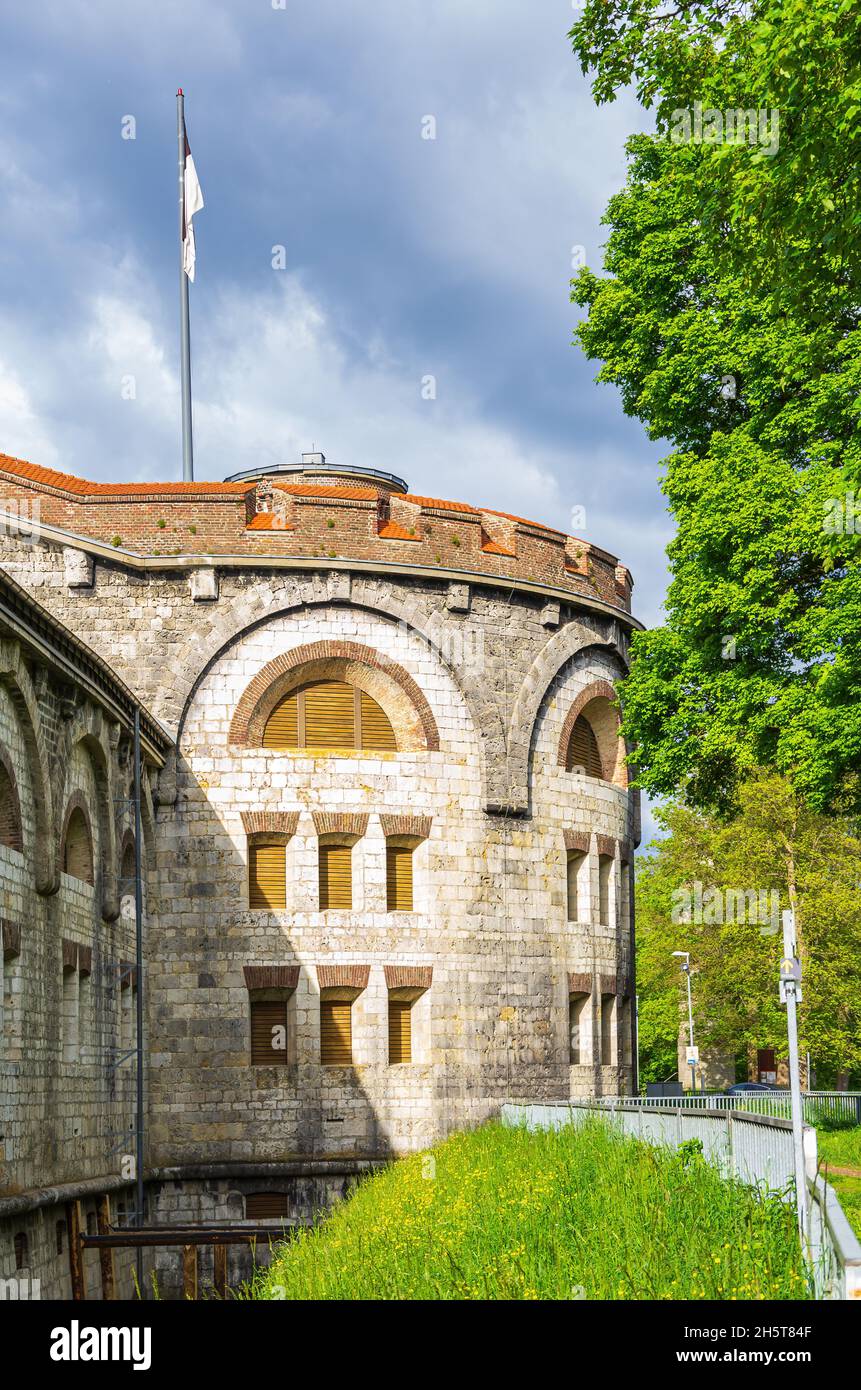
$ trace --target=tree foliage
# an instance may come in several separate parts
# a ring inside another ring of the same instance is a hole
[[[669,551],[671,573],[666,626],[635,638],[633,671],[623,688],[625,731],[635,746],[640,783],[656,795],[683,792],[690,804],[731,809],[739,783],[761,765],[775,766],[815,808],[861,806],[857,769],[861,761],[861,426],[861,334],[859,330],[861,94],[861,8],[833,0],[812,8],[796,0],[660,5],[654,0],[591,0],[571,36],[599,100],[609,100],[630,81],[656,113],[657,134],[630,140],[628,184],[610,203],[604,277],[584,267],[574,284],[573,299],[589,311],[577,334],[588,356],[603,363],[598,379],[618,385],[626,412],[642,420],[651,437],[671,441],[662,485],[679,529]],[[673,143],[674,112],[697,103],[720,112],[760,107],[780,113],[777,152],[746,143]]]
[[[676,802],[657,812],[666,834],[638,864],[637,909],[640,1040],[645,1079],[662,1079],[674,1072],[683,991],[674,949],[691,952],[696,1041],[732,1054],[774,1045],[778,1056],[786,1057],[786,1017],[778,997],[778,968],[783,938],[767,897],[774,892],[779,910],[795,907],[803,974],[803,998],[799,1011],[800,1048],[811,1053],[819,1082],[833,1083],[861,1073],[861,918],[857,906],[861,875],[861,842],[851,821],[811,811],[784,777],[757,771],[739,790],[739,813],[729,821]],[[743,911],[739,911],[741,893],[748,894]]]

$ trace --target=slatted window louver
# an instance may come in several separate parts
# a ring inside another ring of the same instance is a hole
[[[412,1059],[411,1036],[411,1003],[390,999],[388,1015],[389,1043],[389,1064],[410,1063]]]
[[[262,1001],[252,1000],[250,1004],[251,1065],[284,1065],[287,1061],[287,1006],[285,1001]]]
[[[411,849],[405,847],[388,845],[386,851],[387,911],[413,911],[413,854]]]
[[[270,715],[263,732],[262,744],[263,748],[294,748],[299,746],[298,713],[298,692],[293,691],[277,705]]]
[[[382,751],[398,751],[392,724],[379,704],[365,692],[345,682],[331,681],[315,683],[292,692],[274,708],[264,728],[262,746],[266,748],[304,748]]]
[[[356,747],[355,724],[355,700],[353,687],[341,682],[326,682],[309,687],[304,691],[305,733],[305,746],[309,748],[350,749]]]
[[[248,851],[249,881],[249,907],[257,909],[283,909],[286,905],[286,869],[285,848],[283,844],[261,845],[250,843]]]
[[[67,827],[63,852],[63,872],[91,885],[94,881],[92,849],[89,832],[85,818],[81,810],[77,807],[71,814]]]
[[[339,909],[351,910],[352,906],[352,852],[350,846],[319,844],[319,896],[320,910]]]
[[[0,844],[20,851],[22,847],[22,839],[18,799],[13,783],[6,769],[0,763]]]
[[[261,1192],[247,1195],[245,1199],[245,1216],[247,1220],[276,1220],[290,1217],[292,1213],[291,1208],[291,1200],[288,1194],[273,1192]]]
[[[323,1065],[348,1066],[352,1064],[351,1003],[342,1001],[321,1000],[320,1011],[321,1045],[321,1061]]]
[[[361,732],[360,746],[363,750],[378,751],[398,751],[393,728],[384,711],[365,691],[359,691]]]
[[[603,770],[597,742],[592,726],[585,717],[579,716],[576,720],[570,737],[566,761],[566,770],[570,771],[576,768],[585,769],[585,774],[590,777],[603,778]]]

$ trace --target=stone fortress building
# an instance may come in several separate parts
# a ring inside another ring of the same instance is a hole
[[[262,1218],[311,1213],[367,1168],[492,1116],[504,1098],[556,1098],[631,1090],[634,1047],[632,861],[640,830],[613,703],[632,629],[630,572],[609,553],[551,527],[477,506],[412,495],[400,479],[374,470],[328,466],[322,454],[303,454],[301,465],[266,468],[220,482],[96,484],[0,455],[0,905],[4,964],[0,1058],[0,1279],[39,1279],[42,1298],[70,1296],[70,1239],[134,1219],[135,999],[143,994],[147,1221]],[[144,967],[135,971],[131,729],[137,709],[141,725]],[[87,1297],[131,1296],[129,1252],[83,1252]],[[176,1251],[155,1254],[164,1290],[175,1286]]]

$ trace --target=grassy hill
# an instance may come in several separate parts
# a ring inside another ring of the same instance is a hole
[[[455,1137],[427,1153],[413,1156],[366,1180],[318,1226],[280,1248],[270,1268],[261,1272],[247,1295],[258,1299],[339,1300],[797,1299],[807,1297],[792,1212],[786,1204],[721,1178],[689,1144],[678,1154],[622,1138],[597,1121],[582,1128],[535,1133],[494,1124]]]

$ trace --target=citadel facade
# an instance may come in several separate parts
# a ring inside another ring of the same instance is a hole
[[[133,1219],[134,1009],[139,987],[145,1011],[145,1174],[149,1222],[305,1215],[340,1193],[358,1172],[491,1116],[505,1098],[554,1099],[631,1090],[634,1049],[632,860],[640,829],[613,704],[632,629],[630,573],[611,554],[548,526],[461,503],[414,496],[391,474],[331,467],[315,453],[300,463],[212,483],[94,484],[0,455],[0,884],[4,972],[0,1067],[0,1279],[38,1278],[43,1298],[70,1296],[69,1239]],[[143,766],[144,971],[134,970],[131,726],[139,709]],[[92,1249],[84,1257],[87,1297],[101,1298],[108,1272],[120,1297],[131,1296],[129,1252],[118,1252],[111,1267]],[[164,1290],[176,1280],[176,1251],[154,1255]]]

